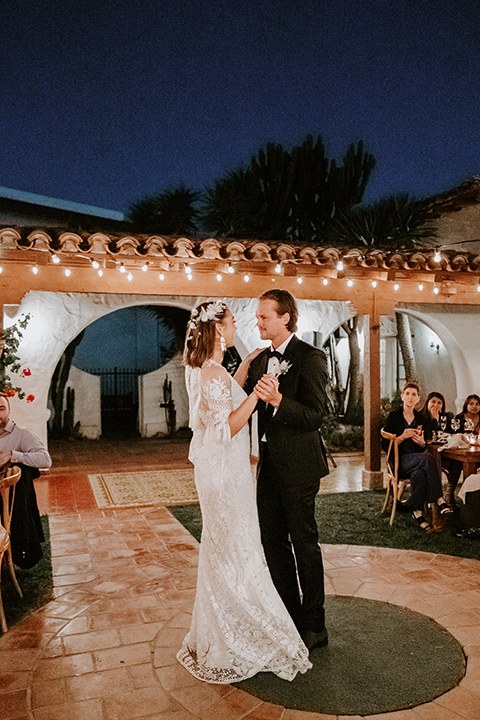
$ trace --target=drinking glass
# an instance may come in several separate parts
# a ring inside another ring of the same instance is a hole
[[[459,418],[453,418],[451,421],[451,426],[454,433],[456,433],[460,428],[461,422]]]
[[[442,431],[443,432],[447,431],[446,430],[447,424],[447,416],[445,415],[441,415],[439,419],[439,424]]]
[[[467,418],[465,421],[464,429],[465,433],[471,433],[473,432],[475,428],[474,423],[470,418]]]

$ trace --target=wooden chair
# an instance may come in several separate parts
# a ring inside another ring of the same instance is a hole
[[[382,513],[386,511],[390,498],[392,503],[389,525],[392,525],[395,517],[397,504],[401,499],[405,487],[410,484],[410,479],[406,479],[399,478],[399,457],[397,436],[382,429],[381,434],[382,438],[389,441],[388,449],[386,454],[387,472],[387,487],[385,501],[382,509]]]
[[[1,568],[4,556],[8,566],[13,585],[20,597],[24,597],[16,577],[12,556],[10,537],[10,533],[11,519],[15,493],[15,486],[21,476],[21,469],[15,466],[8,468],[0,479],[0,496],[2,500],[2,509],[0,527],[0,624],[2,632],[6,632],[8,628],[5,617],[1,593]]]

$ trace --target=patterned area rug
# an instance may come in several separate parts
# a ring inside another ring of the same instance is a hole
[[[193,468],[155,471],[97,474],[88,476],[99,509],[121,507],[157,505],[170,505],[199,502],[195,486]]]

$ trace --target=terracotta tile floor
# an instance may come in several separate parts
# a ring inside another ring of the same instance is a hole
[[[55,469],[37,482],[40,509],[50,517],[55,599],[0,637],[0,720],[161,720],[333,720],[334,716],[288,710],[261,701],[231,686],[212,686],[197,681],[178,664],[174,657],[189,624],[195,589],[198,544],[163,507],[98,511],[87,479],[88,471],[135,469],[141,467],[181,467],[186,465],[186,444],[135,442],[127,450],[124,443],[53,445]],[[402,605],[432,617],[449,630],[463,646],[468,659],[467,674],[458,687],[434,701],[410,710],[370,717],[386,720],[472,720],[480,718],[480,562],[418,552],[355,546],[324,546],[327,592],[376,599]],[[324,489],[361,489],[361,458],[338,458],[338,469]]]

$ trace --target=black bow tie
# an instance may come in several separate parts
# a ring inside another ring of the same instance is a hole
[[[272,349],[273,348],[269,348],[267,351],[268,357],[269,359],[274,357],[278,359],[279,360],[281,360],[283,356],[282,353]]]

